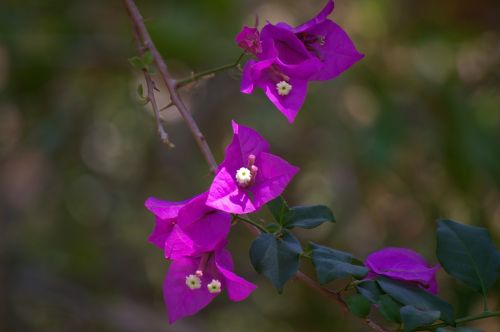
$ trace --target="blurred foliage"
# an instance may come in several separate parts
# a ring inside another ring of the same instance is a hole
[[[295,282],[286,286],[283,295],[277,296],[270,283],[252,270],[247,253],[252,237],[239,225],[229,238],[239,273],[260,285],[248,301],[232,305],[222,297],[197,316],[168,327],[160,288],[167,265],[159,251],[145,241],[154,221],[142,206],[149,195],[176,201],[203,191],[210,182],[209,172],[186,128],[174,109],[163,112],[167,129],[177,148],[166,150],[157,137],[151,111],[142,107],[136,93],[141,76],[126,61],[135,54],[129,22],[120,1],[76,0],[23,1],[2,0],[0,10],[0,331],[366,331],[355,317],[343,317],[339,308]],[[231,135],[230,118],[259,129],[273,146],[273,151],[302,168],[284,196],[293,204],[324,204],[333,208],[338,224],[324,225],[313,231],[296,231],[300,238],[350,251],[360,258],[384,246],[408,246],[435,262],[435,221],[439,216],[489,228],[498,247],[500,239],[500,3],[496,0],[463,1],[449,0],[438,1],[338,0],[332,18],[346,29],[366,58],[333,82],[310,85],[308,99],[292,127],[259,91],[250,97],[239,93],[238,71],[225,73],[186,89],[185,98],[219,160]],[[151,0],[138,2],[155,42],[177,77],[233,61],[240,54],[232,39],[243,24],[252,24],[257,13],[262,21],[301,23],[321,9],[324,1]],[[481,310],[481,298],[440,272],[441,296],[457,306],[459,315]],[[500,331],[500,321],[492,319],[474,323],[486,331]],[[490,308],[500,308],[500,287],[491,290]],[[159,84],[161,105],[168,102],[164,87]],[[302,264],[307,273],[313,273],[312,266]]]

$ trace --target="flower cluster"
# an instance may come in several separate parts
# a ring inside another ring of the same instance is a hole
[[[304,24],[294,27],[282,22],[275,24],[267,23],[259,33],[257,27],[244,27],[236,37],[236,43],[248,53],[253,55],[255,59],[250,60],[244,65],[241,92],[247,94],[252,94],[255,87],[261,88],[272,103],[283,113],[290,123],[294,120],[305,99],[308,82],[330,80],[338,76],[362,58],[363,54],[358,52],[350,38],[340,26],[327,18],[334,8],[333,0],[329,0],[327,4],[319,14]]]
[[[230,253],[225,249],[231,225],[232,214],[240,214],[257,211],[263,205],[281,194],[298,169],[285,161],[269,152],[269,144],[253,129],[239,125],[233,121],[233,138],[226,150],[226,154],[208,191],[185,201],[177,202],[162,201],[152,197],[146,200],[145,206],[156,216],[156,225],[148,240],[164,251],[164,255],[171,263],[163,285],[164,296],[170,323],[182,318],[196,313],[210,303],[222,290],[226,291],[230,300],[239,302],[249,296],[256,286],[233,273],[233,263]]]

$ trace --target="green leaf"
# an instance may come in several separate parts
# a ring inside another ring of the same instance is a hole
[[[368,280],[362,282],[357,285],[357,291],[374,304],[379,302],[379,297],[383,294],[378,285],[374,280]]]
[[[331,210],[327,207],[322,205],[300,206],[289,208],[286,201],[280,196],[266,204],[278,224],[290,229],[296,227],[308,229],[314,228],[325,222],[335,222],[335,219]]]
[[[351,254],[324,246],[318,245],[311,242],[310,244],[312,261],[315,267],[318,280],[322,285],[336,279],[351,276],[360,279],[364,277],[368,273],[368,269],[366,267],[353,264],[354,259]]]
[[[298,227],[306,229],[314,228],[326,222],[335,222],[334,216],[331,210],[327,206],[321,205],[314,205],[312,206],[298,206],[291,208],[285,216],[284,227],[289,228]]]
[[[400,309],[401,318],[403,322],[404,326],[404,331],[409,332],[413,331],[419,327],[429,325],[438,320],[441,314],[439,311],[423,311],[418,309],[411,305],[407,305]]]
[[[384,294],[379,297],[378,308],[379,311],[386,320],[398,323],[402,322],[401,321],[400,311],[401,305],[397,302],[390,296],[386,294]]]
[[[144,67],[144,66],[143,62],[141,58],[137,56],[134,56],[128,59],[128,60],[132,67],[136,68],[137,69],[143,69]]]
[[[279,225],[283,225],[284,221],[285,221],[285,217],[289,211],[289,209],[287,203],[283,198],[284,197],[280,196],[275,199],[271,201],[266,204],[271,213],[276,221]]]
[[[142,61],[143,65],[149,65],[153,63],[154,58],[152,52],[148,50],[142,56]]]
[[[453,308],[450,304],[439,298],[423,290],[407,284],[394,280],[383,278],[379,278],[377,282],[383,291],[399,302],[405,305],[411,305],[421,310],[430,311],[440,311],[441,315],[440,318],[448,324],[452,324],[454,319],[454,313]]]
[[[253,241],[250,250],[250,258],[255,270],[270,279],[273,284],[277,289],[279,293],[282,293],[284,284],[295,275],[299,266],[299,259],[302,249],[300,242],[289,231],[283,231],[280,238],[275,237],[273,234],[263,233]]]
[[[346,303],[349,308],[350,311],[355,315],[362,318],[366,317],[369,313],[370,312],[371,304],[366,298],[359,294],[354,294],[346,299]]]
[[[450,220],[438,220],[437,237],[437,256],[441,264],[447,273],[460,280],[475,290],[481,293],[486,297],[488,289],[492,287],[496,280],[500,269],[500,261],[498,257],[498,253],[493,243],[487,230],[483,228],[460,224]]]

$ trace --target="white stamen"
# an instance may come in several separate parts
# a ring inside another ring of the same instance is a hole
[[[236,174],[235,178],[239,185],[244,187],[248,185],[251,181],[252,179],[251,172],[248,168],[242,167],[236,172]]]
[[[220,293],[221,291],[221,283],[219,280],[213,279],[207,286],[208,291],[211,293]]]
[[[186,286],[192,290],[199,289],[201,286],[201,279],[197,276],[193,274],[186,276]]]
[[[279,95],[281,96],[285,96],[289,94],[293,87],[288,82],[284,81],[280,81],[280,82],[276,84],[276,88]]]

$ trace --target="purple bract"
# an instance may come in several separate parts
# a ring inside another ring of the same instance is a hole
[[[226,239],[230,229],[231,217],[228,213],[223,213],[205,205],[208,193],[203,193],[189,200],[180,202],[174,202],[162,201],[152,197],[147,199],[145,206],[156,215],[156,224],[152,233],[149,237],[149,241],[164,250],[166,259],[177,259],[181,257],[196,255],[205,252],[214,250],[217,245],[222,241]]]
[[[411,283],[433,294],[437,294],[438,286],[436,279],[436,271],[440,268],[439,264],[433,267],[427,263],[423,257],[414,251],[404,248],[385,248],[369,255],[365,261],[365,265],[371,270],[366,278],[374,278],[378,276],[383,276],[394,279]]]
[[[241,214],[253,212],[269,201],[277,197],[282,193],[289,182],[299,169],[280,158],[269,153],[269,145],[260,134],[248,127],[240,125],[233,121],[233,139],[226,149],[224,161],[220,165],[214,180],[209,190],[208,197],[206,204],[213,208],[230,213]]]

